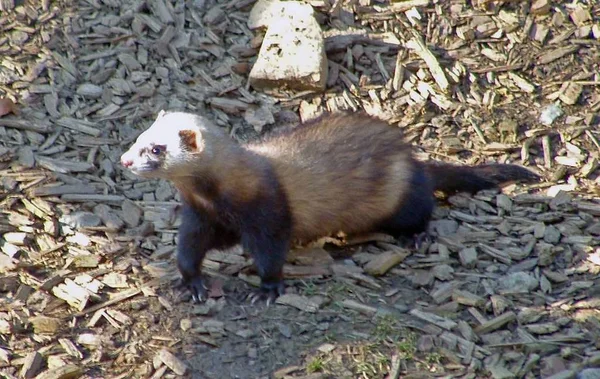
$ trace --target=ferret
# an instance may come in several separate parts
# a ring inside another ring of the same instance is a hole
[[[360,113],[330,114],[282,131],[277,131],[257,142],[238,144],[221,129],[202,116],[190,113],[161,111],[154,122],[121,157],[122,165],[141,177],[168,179],[177,187],[182,197],[181,224],[178,231],[177,264],[184,283],[190,290],[194,301],[205,299],[207,294],[200,273],[201,265],[207,251],[211,249],[224,249],[240,243],[251,254],[261,281],[257,295],[269,302],[284,293],[282,270],[290,244],[295,241],[309,241],[339,232],[348,235],[379,231],[398,236],[414,235],[425,231],[435,205],[434,190],[449,193],[463,191],[472,193],[518,180],[527,182],[539,179],[538,175],[523,167],[507,164],[487,164],[475,166],[462,166],[438,162],[422,162],[415,159],[400,130],[379,119]]]

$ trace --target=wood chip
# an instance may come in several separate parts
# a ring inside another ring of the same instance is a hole
[[[475,332],[481,335],[489,332],[494,331],[502,327],[506,324],[516,320],[516,315],[513,311],[509,311],[486,322],[481,325],[475,329]]]
[[[55,318],[51,317],[41,316],[35,316],[37,317],[30,318],[29,321],[33,326],[36,333],[43,334],[55,334],[61,329],[62,325],[60,319]]]
[[[44,360],[42,356],[38,351],[34,351],[27,355],[23,364],[20,374],[21,377],[26,378],[32,378],[36,376],[43,368]]]
[[[572,54],[579,50],[579,46],[573,45],[569,45],[571,46],[566,46],[548,51],[539,56],[537,60],[540,65],[548,64],[567,55]]]
[[[349,309],[353,310],[369,315],[373,315],[377,312],[377,308],[369,306],[365,304],[360,303],[353,300],[345,300],[342,302],[342,306]]]
[[[448,89],[449,83],[437,59],[433,54],[427,47],[421,38],[414,34],[412,39],[406,43],[406,47],[415,51],[420,57],[425,62],[439,87],[444,92]]]
[[[163,349],[158,352],[158,358],[177,375],[184,375],[187,371],[188,368],[186,364],[166,349]]]
[[[485,299],[469,292],[468,291],[454,290],[452,295],[452,299],[460,304],[468,306],[481,307],[485,304]]]
[[[45,371],[36,377],[36,379],[70,379],[77,378],[83,375],[83,370],[79,367],[75,365],[69,364],[62,366],[53,368]]]
[[[389,251],[378,255],[375,259],[371,260],[364,268],[367,273],[371,275],[378,276],[383,275],[393,267],[402,262],[410,254],[407,252]]]
[[[457,325],[457,323],[453,321],[443,317],[430,313],[421,311],[417,309],[412,309],[409,313],[414,316],[420,319],[435,325],[446,330],[450,330],[454,329]]]
[[[81,120],[79,120],[67,117],[64,117],[55,121],[59,125],[70,129],[97,137],[101,134],[101,131],[95,128],[96,125],[93,123]]]
[[[299,361],[299,365],[277,374],[315,379],[327,376],[421,376],[415,362],[426,362],[427,372],[474,377],[575,377],[600,364],[598,346],[588,341],[600,332],[594,320],[599,304],[594,281],[600,268],[600,203],[597,199],[600,144],[597,115],[600,110],[597,49],[600,33],[595,2],[530,1],[529,6],[503,1],[340,1],[309,0],[304,6],[318,41],[316,75],[310,90],[294,90],[301,82],[264,92],[247,84],[259,52],[266,48],[273,58],[268,67],[281,69],[278,44],[265,43],[265,33],[277,18],[258,6],[269,1],[87,1],[70,8],[66,2],[0,0],[0,296],[0,368],[7,377],[90,377],[103,370],[116,378],[158,378],[192,373],[218,374],[223,349],[236,345],[226,363],[232,377],[260,377],[272,372],[274,362],[263,349],[278,346],[278,361]],[[498,190],[452,195],[437,202],[427,234],[416,249],[413,240],[380,233],[326,236],[288,255],[283,270],[289,292],[267,309],[234,298],[261,282],[242,247],[207,252],[203,265],[209,296],[201,305],[188,302],[189,291],[181,286],[176,257],[181,196],[169,181],[140,178],[121,166],[118,158],[162,110],[186,110],[205,115],[237,142],[256,141],[264,135],[334,111],[368,112],[399,128],[420,161],[440,161],[464,165],[515,163],[543,174],[540,183],[512,183]],[[300,361],[293,343],[307,335],[327,335],[329,341]],[[259,29],[248,28],[249,14],[262,16]],[[399,351],[392,351],[380,337],[398,341]],[[408,345],[417,347],[413,360],[404,360]],[[388,365],[375,365],[381,354],[391,358]],[[287,42],[286,53],[303,47]],[[416,341],[401,332],[406,325]],[[306,374],[318,362],[323,369]]]
[[[319,304],[316,303],[305,297],[293,294],[285,294],[277,298],[276,304],[288,305],[296,308],[303,311],[311,313],[315,313],[319,308]]]

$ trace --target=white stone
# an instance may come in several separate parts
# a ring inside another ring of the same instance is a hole
[[[253,7],[249,15],[248,22],[248,27],[251,29],[263,28],[267,28],[274,19],[275,15],[280,11],[280,0],[258,0]]]
[[[312,7],[306,3],[295,2],[282,2],[268,28],[256,62],[253,67],[249,76],[251,85],[259,90],[268,88],[283,87],[298,90],[314,90],[319,91],[325,88],[327,73],[327,61],[321,29],[315,18]]]

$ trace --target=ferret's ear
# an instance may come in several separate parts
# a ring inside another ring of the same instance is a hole
[[[180,143],[181,147],[186,150],[193,152],[197,151],[200,146],[201,140],[201,136],[198,131],[190,130],[179,130]]]

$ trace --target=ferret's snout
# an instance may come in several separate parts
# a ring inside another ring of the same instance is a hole
[[[126,168],[127,168],[133,165],[133,160],[128,158],[125,153],[121,158],[121,164]]]

